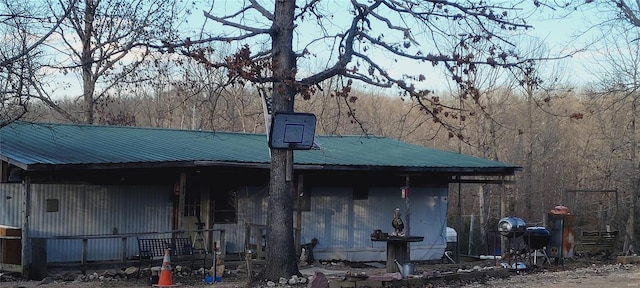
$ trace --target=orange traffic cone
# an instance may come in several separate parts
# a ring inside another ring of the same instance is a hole
[[[172,281],[172,277],[170,263],[170,250],[166,248],[161,271],[159,277],[158,284],[154,284],[153,286],[156,287],[173,287],[176,285],[173,285]]]

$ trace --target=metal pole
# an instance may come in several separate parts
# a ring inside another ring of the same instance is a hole
[[[405,220],[406,232],[406,236],[410,236],[411,235],[410,230],[411,225],[410,224],[410,203],[409,196],[411,192],[409,187],[410,185],[410,177],[406,175],[405,183],[405,187],[407,190],[407,192],[405,196],[405,201],[406,209],[405,216],[406,222]]]
[[[461,189],[461,185],[460,176],[457,176],[458,184],[458,197],[457,201],[458,211],[458,222],[458,231],[462,232],[463,231],[462,218],[462,210]],[[456,263],[459,263],[459,256],[461,251],[460,246],[460,241],[457,241],[456,242]]]
[[[476,215],[472,214],[470,216],[470,224],[468,240],[468,254],[472,255],[472,249],[473,235],[473,231],[475,219],[474,220],[475,216]]]

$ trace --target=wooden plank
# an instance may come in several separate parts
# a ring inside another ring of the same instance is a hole
[[[122,237],[121,251],[121,261],[124,262],[127,260],[127,237]]]
[[[615,249],[615,245],[619,236],[619,231],[583,231],[581,235],[580,240],[576,248],[579,251],[589,252],[593,253],[601,251],[612,251]]]
[[[23,265],[0,263],[0,271],[13,272],[14,272],[22,274],[23,273],[22,266]]]

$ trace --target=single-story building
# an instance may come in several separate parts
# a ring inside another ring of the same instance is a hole
[[[19,257],[24,268],[31,264],[34,239],[46,239],[45,258],[48,262],[100,261],[132,258],[139,253],[135,238],[184,231],[197,231],[200,222],[206,248],[210,251],[217,245],[226,255],[262,246],[266,222],[270,156],[266,134],[89,125],[15,122],[0,129],[0,157],[2,170],[0,185],[0,225],[17,228],[21,233]],[[400,207],[403,217],[410,213],[407,233],[425,238],[410,244],[411,260],[426,260],[442,258],[446,244],[448,186],[457,181],[490,182],[512,176],[520,170],[518,166],[420,146],[384,137],[362,136],[315,136],[320,149],[294,151],[294,187],[298,187],[293,218],[297,244],[309,243],[314,238],[319,241],[313,252],[316,260],[385,261],[385,243],[370,240],[373,231],[391,232],[394,209]]]

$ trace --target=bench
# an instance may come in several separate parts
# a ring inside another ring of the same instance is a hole
[[[606,251],[611,252],[615,249],[615,245],[619,236],[619,231],[613,231],[609,232],[605,231],[583,231],[581,234],[580,240],[576,248],[578,251],[594,253],[602,251]]]
[[[194,268],[196,260],[202,260],[202,267],[206,267],[207,253],[201,249],[194,249],[192,239],[188,237],[173,237],[171,238],[139,238],[137,239],[139,251],[139,269],[141,268],[144,261],[149,261],[149,267],[152,267],[154,261],[158,260],[162,261],[164,258],[166,248],[170,250],[170,260],[172,265],[174,262],[191,262],[189,267]]]

